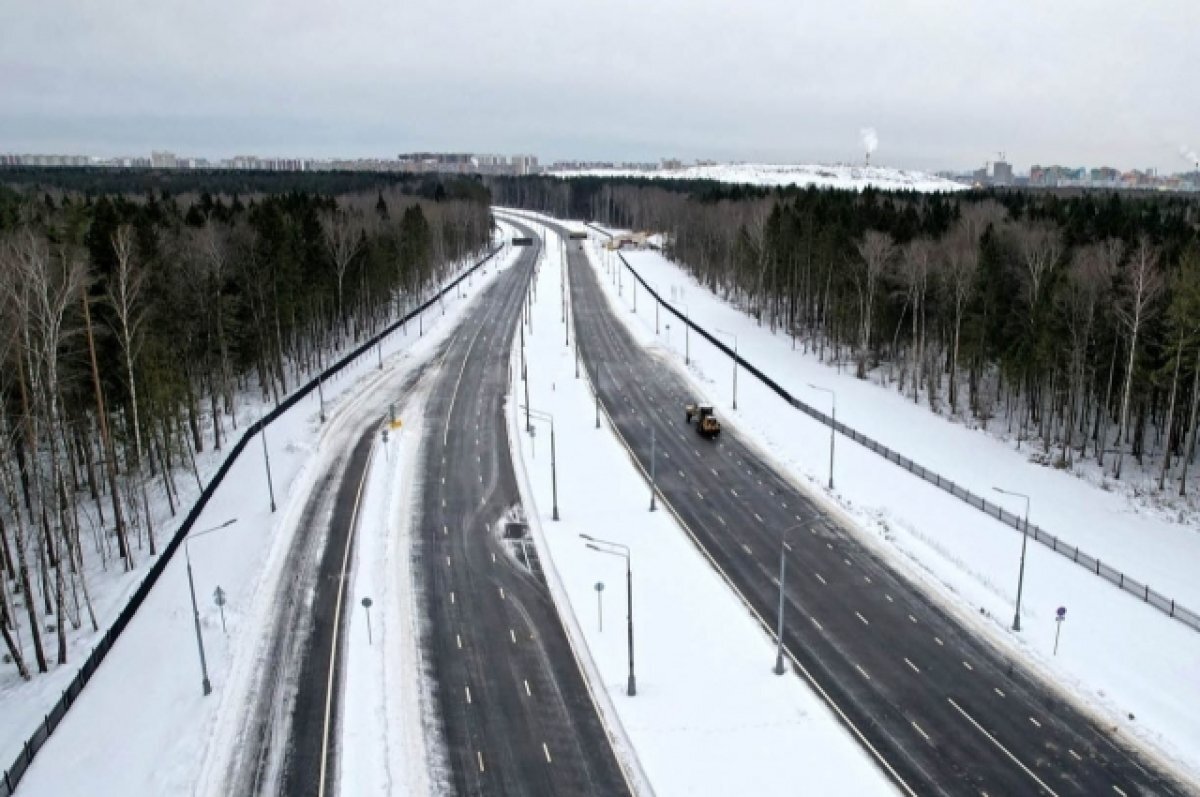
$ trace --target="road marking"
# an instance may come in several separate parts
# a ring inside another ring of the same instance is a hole
[[[968,662],[964,660],[963,659],[962,663],[964,667],[970,671],[974,671],[972,665]]]
[[[814,573],[815,577],[824,585],[827,585],[827,583],[823,577],[818,573]]]
[[[912,662],[905,656],[904,660],[907,665],[916,673],[920,674],[920,669]]]
[[[451,558],[450,556],[446,556],[446,562],[447,566],[451,566]]]
[[[783,546],[789,553],[793,550],[789,543],[785,542],[781,544],[783,545]]]
[[[1040,728],[1042,727],[1041,723],[1036,719],[1033,717],[1029,717],[1029,720],[1035,727]]]
[[[823,630],[823,628],[819,622],[814,618],[810,616],[810,619],[814,626],[819,630]]]
[[[531,697],[531,692],[529,684],[527,680],[523,679],[524,686],[527,696]]]
[[[747,544],[743,543],[742,546],[744,550],[748,555],[752,555],[752,550]]]
[[[479,770],[482,774],[485,770],[484,764],[481,752],[477,751],[477,758]]]
[[[1001,698],[1005,698],[1006,696],[1004,692],[998,688],[994,687],[993,691]]]
[[[505,595],[503,587],[500,587],[499,590],[500,599],[503,600],[505,599]]]
[[[469,686],[465,686],[465,692],[466,700],[467,704],[472,704],[472,700],[471,691]]]
[[[866,680],[871,680],[870,677],[864,669],[860,666],[856,664],[856,668],[862,675]]]
[[[885,595],[886,600],[890,603],[894,602],[893,598],[890,595],[886,594]]]
[[[444,485],[445,485],[446,481],[445,476],[441,477],[441,484]]]
[[[725,526],[727,525],[723,518],[719,515],[717,515],[717,518],[721,525]]]
[[[544,741],[542,745],[545,756],[547,762],[550,763],[552,762],[551,756],[546,743]]]
[[[695,449],[693,449],[694,453],[696,457],[700,457],[701,455],[699,451]]]
[[[826,543],[828,549],[832,551],[833,547],[831,543],[829,542]]]
[[[678,472],[681,479],[685,479],[686,481],[686,476],[682,470],[679,470]]]
[[[457,646],[460,650],[462,647],[462,642],[460,634],[456,634],[456,640]]]
[[[710,471],[715,477],[719,477],[719,475],[715,468],[710,467]]]
[[[698,490],[697,489],[696,493],[699,499],[703,501],[703,494]]]
[[[918,622],[917,618],[916,618],[911,614],[909,614],[908,617],[913,624],[917,624]]]
[[[754,513],[755,518],[761,523],[764,522],[762,517],[756,513]]]
[[[1068,748],[1068,753],[1076,759],[1076,760],[1080,761],[1084,760],[1077,752],[1072,749]]]
[[[443,498],[441,504],[442,502],[442,507],[445,508],[447,504],[446,505],[446,500],[447,499]]]
[[[781,502],[782,507],[785,509],[789,508],[788,507],[786,502]]]
[[[872,583],[870,577],[864,575],[864,579],[868,584],[871,583]]]
[[[979,731],[991,741],[1027,774],[1046,792],[1053,797],[1059,796],[1051,789],[993,736],[960,707],[952,698],[947,698],[948,702]]]
[[[332,643],[326,693],[318,792],[319,797],[324,797],[325,787],[335,670],[338,647],[338,635],[336,631],[339,625],[348,561],[362,497],[366,482],[370,463],[369,458],[357,489],[344,551],[336,599],[333,627],[335,630]]]
[[[940,646],[944,646],[944,642],[938,637],[934,636],[934,641]]]
[[[845,558],[843,560],[846,565],[848,566],[852,566],[852,564],[850,560]]]
[[[515,630],[510,628],[510,636],[513,644],[516,644],[517,640],[516,641]]]
[[[443,533],[444,535],[448,535],[448,526],[444,525],[443,528]]]
[[[926,742],[931,742],[931,739],[915,721],[910,721],[913,727]]]
[[[449,595],[451,604],[455,604],[455,594],[452,590]]]
[[[730,488],[730,491],[734,497],[740,497],[737,492],[734,488]]]
[[[493,564],[495,564],[497,560],[496,555],[493,551],[491,554],[491,560]]]
[[[1127,797],[1126,792],[1119,787],[1114,784],[1113,788],[1115,792],[1123,797]]]
[[[857,612],[855,611],[854,616],[861,620],[863,625],[871,625],[867,621],[867,619]]]

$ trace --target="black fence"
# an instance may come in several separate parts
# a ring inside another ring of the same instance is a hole
[[[100,639],[64,692],[25,743],[23,748],[0,782],[0,797],[10,797],[38,752],[61,722],[68,711],[141,606],[177,550],[182,544],[234,463],[257,434],[325,382],[366,354],[383,340],[429,308],[475,271],[487,263],[501,248],[497,247],[424,303],[348,353],[300,388],[263,417],[249,426],[226,456],[217,471],[205,486],[197,500],[116,619]]]
[[[665,309],[739,364],[793,407],[891,462],[981,511],[1020,531],[1025,525],[1020,517],[936,473],[797,399],[776,382],[664,300],[618,252],[621,262],[634,278]],[[1028,524],[1026,532],[1030,537],[1194,630],[1200,631],[1200,615],[1157,591],[1033,524]],[[589,223],[590,228],[610,238],[611,234]]]

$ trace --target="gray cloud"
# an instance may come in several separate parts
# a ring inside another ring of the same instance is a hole
[[[380,155],[425,148],[536,152],[544,157],[638,158],[665,156],[812,161],[861,159],[861,128],[878,130],[877,163],[927,168],[981,164],[1003,149],[1021,167],[1036,161],[1181,169],[1180,143],[1200,141],[1200,101],[1193,36],[1200,27],[1200,5],[1190,0],[1163,0],[1152,4],[1094,0],[984,2],[975,0],[845,0],[835,3],[610,0],[588,3],[517,0],[503,4],[454,0],[263,1],[191,5],[173,0],[110,2],[14,0],[0,7],[0,150],[129,153],[162,147],[192,154]]]

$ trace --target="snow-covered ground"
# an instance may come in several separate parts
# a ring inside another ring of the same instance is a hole
[[[552,521],[549,430],[538,425],[534,436],[525,435],[516,399],[509,402],[510,436],[519,443],[518,478],[555,599],[606,719],[623,743],[621,752],[628,761],[632,749],[652,792],[662,795],[796,794],[799,772],[807,792],[826,795],[894,794],[890,782],[801,679],[773,675],[774,647],[753,618],[667,511],[649,512],[649,488],[605,419],[599,431],[594,424],[595,402],[585,377],[575,378],[573,350],[565,346],[560,313],[559,249],[554,238],[540,273],[528,347],[531,406],[555,417],[560,521]],[[626,544],[632,548],[637,696],[625,695],[627,672],[625,562],[586,548],[582,533]],[[518,354],[514,353],[515,388],[520,392]],[[595,584],[602,583],[602,628]]]
[[[1119,732],[1137,737],[1196,780],[1200,778],[1200,635],[1039,544],[1028,545],[1020,633],[1011,632],[1021,538],[1016,531],[845,439],[836,440],[835,491],[828,491],[829,429],[792,408],[743,370],[738,376],[737,412],[731,409],[733,372],[729,358],[695,334],[690,336],[691,367],[684,367],[686,341],[680,323],[663,312],[655,335],[655,306],[643,289],[634,314],[629,275],[620,294],[597,265],[609,296],[627,310],[618,314],[640,340],[675,360],[704,397],[836,511],[847,514],[864,539],[942,599],[957,616],[1024,660]],[[626,256],[663,297],[687,304],[693,321],[711,332],[720,329],[736,334],[740,353],[798,397],[820,408],[828,407],[829,396],[808,387],[809,383],[836,390],[838,419],[982,495],[1004,500],[991,489],[996,486],[1032,495],[1031,521],[1194,608],[1200,607],[1200,532],[1138,508],[1123,496],[1031,461],[1002,442],[947,420],[889,390],[855,378],[791,348],[791,340],[768,329],[704,289],[679,268],[654,252],[641,252]],[[1055,610],[1062,605],[1068,610],[1057,655]],[[590,241],[594,265],[605,255]],[[1009,507],[1015,513],[1024,509],[1018,498]]]
[[[203,696],[184,556],[176,555],[127,629],[27,773],[19,793],[33,795],[90,794],[98,789],[125,797],[211,793],[223,773],[220,763],[240,728],[239,688],[253,670],[263,643],[261,629],[272,611],[265,603],[286,580],[281,565],[318,472],[352,443],[365,418],[382,418],[405,376],[439,346],[484,286],[513,259],[508,250],[474,276],[459,300],[452,291],[445,299],[444,316],[437,305],[426,312],[424,337],[412,325],[383,342],[384,369],[379,371],[374,353],[360,359],[324,385],[328,422],[320,424],[317,394],[296,405],[268,428],[267,437],[278,512],[270,513],[261,447],[256,440],[235,463],[195,528],[199,531],[237,517],[237,524],[192,541],[190,551],[213,695]],[[45,710],[44,695],[58,697],[53,688],[39,686],[37,692],[8,692],[0,706],[0,736],[6,764]],[[225,627],[212,596],[218,585],[226,592]],[[258,417],[248,403],[238,424],[243,428]],[[110,619],[124,602],[114,598]]]
[[[664,169],[644,170],[614,168],[552,171],[548,175],[566,178],[589,176],[604,177],[637,177],[657,179],[713,180],[719,182],[768,186],[792,186],[847,189],[860,191],[869,186],[885,190],[910,190],[922,192],[945,192],[965,190],[968,186],[927,173],[880,166],[781,164],[732,163]]]

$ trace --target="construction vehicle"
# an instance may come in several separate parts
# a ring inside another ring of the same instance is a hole
[[[711,405],[702,405],[694,403],[688,403],[685,407],[686,422],[690,424],[695,418],[697,432],[702,436],[708,438],[714,438],[718,436],[721,430],[721,425],[715,416]]]

